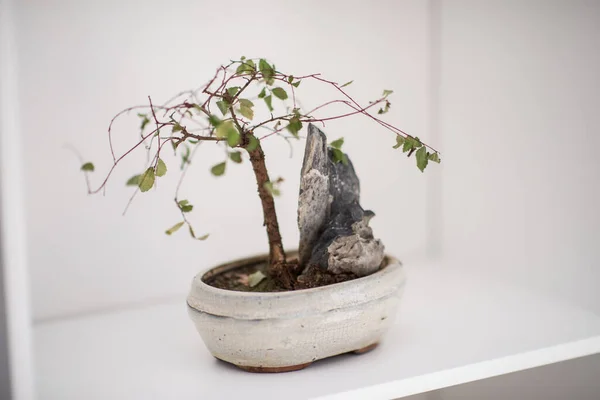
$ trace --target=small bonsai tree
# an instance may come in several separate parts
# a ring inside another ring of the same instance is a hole
[[[113,164],[98,188],[91,188],[88,173],[94,171],[94,165],[88,161],[82,165],[89,193],[94,194],[103,190],[115,169],[123,159],[143,145],[148,153],[148,164],[143,172],[132,177],[126,184],[138,187],[127,206],[139,192],[148,192],[155,184],[156,179],[167,174],[167,166],[161,156],[166,151],[173,151],[181,156],[181,176],[175,195],[175,203],[181,214],[182,220],[167,230],[166,234],[171,235],[186,225],[193,239],[205,240],[208,235],[197,237],[186,215],[193,210],[193,205],[178,196],[179,188],[198,145],[203,142],[212,142],[225,148],[226,160],[211,167],[212,174],[219,177],[225,174],[228,161],[242,163],[242,151],[247,152],[253,169],[262,206],[269,247],[268,275],[288,290],[293,288],[294,272],[298,270],[297,264],[288,262],[282,243],[274,200],[279,193],[280,180],[270,179],[261,142],[269,137],[278,136],[288,141],[299,138],[299,134],[304,125],[309,123],[318,124],[359,114],[368,118],[396,135],[394,148],[400,149],[410,157],[414,154],[417,167],[423,172],[430,161],[440,163],[439,152],[398,128],[384,121],[379,117],[389,111],[391,90],[384,90],[379,97],[362,106],[348,94],[346,88],[352,81],[342,84],[326,79],[318,73],[300,76],[283,73],[265,59],[242,58],[220,66],[210,81],[199,89],[183,91],[162,105],[155,105],[148,96],[148,104],[130,107],[113,116],[108,128],[108,138]],[[120,155],[116,154],[112,139],[113,124],[120,117],[134,111],[140,119],[140,137],[136,144]],[[311,110],[302,110],[297,95],[300,85],[309,80],[334,88],[339,97],[326,100]],[[347,163],[342,151],[343,137],[330,143],[335,162]],[[333,105],[344,106],[348,111],[316,117],[316,112],[331,110]]]

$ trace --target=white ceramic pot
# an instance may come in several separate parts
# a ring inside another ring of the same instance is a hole
[[[212,269],[195,277],[187,300],[189,314],[209,351],[217,358],[253,372],[282,372],[300,369],[317,360],[349,352],[361,353],[375,347],[392,323],[396,313],[405,282],[404,270],[399,261],[387,255],[387,265],[374,274],[346,282],[311,289],[272,293],[241,292],[219,289],[208,285],[203,281],[222,272],[266,261],[267,255],[232,262]]]

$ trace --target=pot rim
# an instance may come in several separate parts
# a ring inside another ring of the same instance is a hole
[[[394,256],[385,255],[388,262],[385,267],[372,274],[352,280],[314,288],[280,292],[243,292],[216,288],[204,282],[203,278],[212,271],[222,272],[266,259],[268,255],[264,254],[240,259],[217,266],[195,276],[192,282],[190,292],[187,298],[187,303],[190,308],[196,311],[222,317],[229,317],[239,319],[258,319],[287,318],[308,313],[315,314],[332,311],[367,303],[390,296],[398,296],[406,280],[403,266]]]

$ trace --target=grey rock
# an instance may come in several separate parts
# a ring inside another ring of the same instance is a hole
[[[334,162],[332,150],[327,150],[325,135],[313,125],[309,125],[306,149],[301,179],[298,220],[300,231],[300,261],[303,266],[316,265],[334,274],[351,273],[362,276],[375,272],[382,263],[384,256],[384,247],[380,240],[374,238],[372,230],[367,224],[375,214],[371,211],[363,209],[360,204],[360,184],[350,159],[347,164]]]
[[[298,213],[298,224],[300,233],[299,254],[299,260],[302,265],[306,264],[311,257],[312,249],[318,238],[329,214],[330,203],[329,184],[329,164],[325,134],[313,125],[309,123],[306,147],[301,174]]]

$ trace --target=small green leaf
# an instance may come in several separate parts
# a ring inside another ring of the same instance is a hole
[[[189,201],[185,199],[183,200],[178,201],[178,205],[181,206],[183,206],[189,204]]]
[[[352,80],[348,82],[347,82],[344,84],[339,87],[342,88],[348,86],[353,83],[353,80]]]
[[[223,115],[226,115],[229,110],[229,104],[226,100],[216,101],[217,106]]]
[[[269,95],[264,98],[265,103],[266,103],[269,110],[270,111],[272,112],[273,111],[272,102],[272,95]]]
[[[378,114],[384,114],[388,112],[391,106],[391,104],[390,102],[386,100],[384,108],[380,108],[378,111]]]
[[[193,209],[193,205],[182,205],[184,206],[180,206],[180,210],[184,213],[191,212]]]
[[[396,145],[393,146],[394,149],[398,149],[399,147],[403,146],[403,145],[405,141],[404,137],[400,136],[402,135],[397,135],[396,140]]]
[[[263,87],[263,88],[259,94],[258,93],[258,98],[262,99],[263,98],[266,96],[266,87]]]
[[[255,63],[251,60],[245,60],[240,64],[236,70],[236,73],[241,74],[247,72],[254,72],[256,69]]]
[[[254,105],[251,100],[245,99],[241,99],[239,100],[240,106],[239,112],[245,117],[250,120],[252,120],[254,116],[254,112],[252,108]]]
[[[259,145],[259,140],[253,135],[249,135],[248,138],[249,142],[247,146],[246,145],[246,150],[249,152],[251,152],[257,149]]]
[[[272,91],[273,95],[282,100],[284,100],[288,98],[287,92],[282,88],[280,87],[276,87],[272,89]]]
[[[228,143],[231,147],[235,147],[240,142],[240,136],[232,121],[228,120],[221,123],[217,126],[216,131],[216,136],[220,138],[226,138]]]
[[[248,286],[250,287],[254,287],[256,286],[267,277],[259,270],[248,276]]]
[[[393,92],[393,90],[383,90],[383,97],[386,97],[392,94]]]
[[[142,174],[142,176],[140,179],[139,185],[140,191],[145,192],[146,192],[151,189],[154,185],[155,179],[155,175],[154,168],[150,167]]]
[[[198,240],[202,241],[206,240],[209,236],[210,234],[207,233],[207,234],[201,236],[196,238]]]
[[[166,165],[163,161],[163,160],[159,158],[157,163],[156,170],[156,176],[161,177],[165,175],[167,171],[167,169]]]
[[[341,149],[342,146],[344,142],[344,138],[343,137],[338,139],[330,143],[330,146],[337,149]]]
[[[183,130],[183,128],[179,123],[175,123],[173,126],[172,131],[174,133],[178,132]]]
[[[126,183],[126,186],[138,186],[142,176],[141,174],[139,175],[135,175],[129,179]]]
[[[194,103],[193,106],[194,109],[199,112],[204,113],[204,109],[198,104]]]
[[[240,99],[239,100],[240,106],[247,107],[253,107],[254,105],[254,103],[248,99],[242,98]]]
[[[144,130],[144,129],[150,121],[150,120],[146,114],[139,113],[136,115],[142,119],[140,127],[140,130]]]
[[[221,124],[222,121],[216,115],[212,114],[208,117],[209,122],[212,126],[217,127]]]
[[[233,162],[237,163],[241,163],[242,161],[242,157],[241,153],[242,152],[237,151],[229,153],[229,157]]]
[[[268,181],[264,183],[264,185],[265,189],[273,196],[278,196],[281,194],[279,189],[275,186],[273,182],[269,181]]]
[[[239,86],[237,86],[233,87],[227,88],[227,92],[230,96],[234,96],[239,92],[240,88]]]
[[[301,82],[302,81],[297,81],[291,84],[293,85],[293,86],[297,88],[300,84]]]
[[[346,165],[348,164],[348,160],[346,154],[345,154],[340,150],[336,148],[332,148],[334,162],[338,163],[342,162],[345,166]]]
[[[227,136],[227,142],[230,147],[236,147],[240,142],[241,137],[236,128],[232,129],[234,130],[229,130]]]
[[[428,163],[428,161],[427,152],[425,147],[420,147],[416,152],[416,158],[417,166],[423,173]]]
[[[183,221],[176,224],[164,232],[168,235],[171,235],[177,231],[184,225],[184,221]]]
[[[302,127],[302,123],[299,119],[298,117],[294,117],[290,119],[289,123],[286,128],[293,135],[297,137],[298,137],[298,133],[301,129]]]
[[[271,83],[273,76],[274,78],[275,72],[272,66],[264,59],[260,59],[259,62],[259,69],[261,73],[262,73],[265,80],[268,84],[272,84]]]
[[[428,159],[434,162],[439,163],[441,162],[441,159],[439,158],[439,154],[436,152],[432,153],[428,153]]]
[[[222,176],[225,172],[226,166],[226,162],[222,162],[222,163],[217,164],[211,168],[211,173],[216,176]]]
[[[292,83],[294,79],[294,76],[293,75],[289,75],[287,79],[288,83]]]
[[[403,152],[408,152],[412,150],[416,149],[422,146],[422,144],[419,139],[418,137],[411,137],[409,136],[404,139],[403,150]]]
[[[94,164],[90,162],[86,162],[88,163],[84,163],[81,167],[81,170],[84,171],[93,172],[95,169]]]
[[[252,120],[254,116],[254,111],[251,109],[253,108],[245,107],[240,107],[240,109],[238,110],[241,115],[250,120]]]

